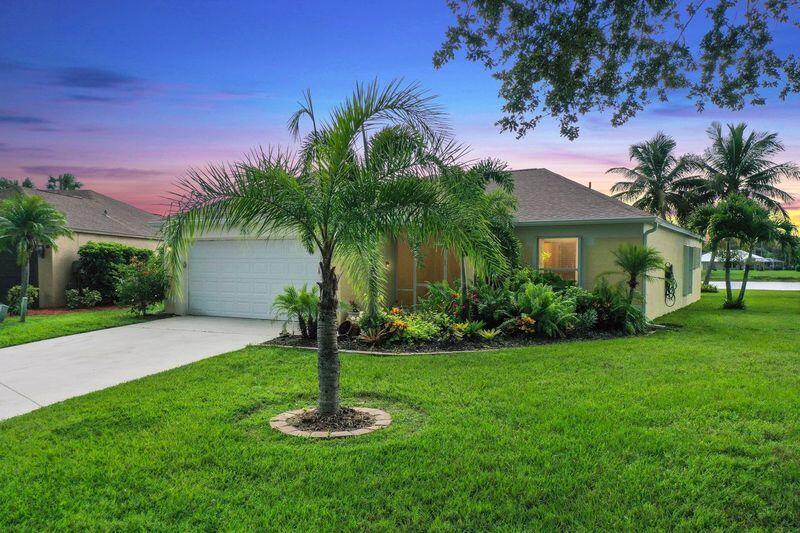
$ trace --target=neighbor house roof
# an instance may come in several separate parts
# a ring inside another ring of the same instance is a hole
[[[91,190],[56,191],[20,188],[0,191],[0,197],[6,197],[17,192],[41,197],[65,215],[69,226],[75,232],[146,238],[154,238],[158,229],[151,224],[161,218],[125,203]]]
[[[672,230],[700,239],[697,235],[662,219],[544,168],[534,168],[511,171],[514,178],[514,193],[518,200],[516,219],[518,225],[528,225],[600,223],[624,223],[629,222],[654,223]]]

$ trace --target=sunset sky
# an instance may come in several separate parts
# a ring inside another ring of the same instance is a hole
[[[550,120],[521,140],[499,132],[494,123],[501,115],[496,83],[483,68],[459,58],[437,72],[430,61],[452,17],[443,0],[391,2],[152,2],[42,2],[6,0],[0,4],[0,175],[19,179],[29,176],[42,187],[48,175],[71,172],[88,187],[154,212],[162,212],[173,181],[188,167],[235,159],[254,146],[292,145],[285,124],[303,90],[310,87],[319,109],[328,108],[349,94],[355,81],[402,79],[419,82],[441,98],[458,139],[472,147],[471,157],[491,156],[506,160],[512,168],[545,167],[606,192],[614,179],[604,173],[609,167],[627,165],[627,147],[662,130],[676,138],[680,151],[700,152],[706,145],[706,129],[711,121],[747,121],[754,129],[776,131],[788,148],[781,159],[800,161],[800,105],[796,96],[784,102],[772,97],[767,106],[732,112],[709,109],[700,115],[681,94],[673,94],[669,104],[658,104],[620,128],[611,127],[607,116],[584,116],[580,138],[573,142],[559,136],[556,125]],[[800,182],[784,183],[785,189],[800,198]]]

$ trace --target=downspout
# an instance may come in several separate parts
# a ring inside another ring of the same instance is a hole
[[[655,218],[652,228],[644,231],[643,236],[643,244],[645,247],[648,246],[648,235],[655,232],[660,226],[659,219]],[[646,277],[642,282],[643,288],[642,292],[643,296],[643,311],[646,318],[647,306],[647,289],[648,285]]]

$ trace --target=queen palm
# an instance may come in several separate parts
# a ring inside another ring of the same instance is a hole
[[[714,203],[719,200],[735,195],[740,195],[753,200],[771,212],[786,216],[786,212],[782,205],[793,200],[791,195],[779,188],[778,184],[785,179],[800,179],[800,170],[794,162],[775,163],[773,159],[776,155],[785,150],[776,133],[747,131],[747,125],[743,123],[727,125],[727,135],[720,123],[714,121],[707,131],[712,144],[705,152],[703,158],[695,162],[695,166],[704,173],[704,178],[698,190],[708,202]],[[712,245],[710,265],[713,265],[718,249]],[[710,280],[711,267],[706,273],[705,284]]]
[[[296,235],[309,251],[319,253],[320,291],[318,330],[318,413],[326,417],[339,411],[339,366],[336,321],[339,276],[335,265],[347,265],[349,275],[363,280],[381,277],[374,265],[382,239],[408,234],[414,241],[442,233],[458,215],[465,225],[458,232],[473,238],[472,249],[484,249],[488,261],[494,261],[499,252],[492,249],[492,242],[481,238],[487,233],[488,223],[475,208],[474,216],[466,220],[473,207],[465,204],[457,214],[437,177],[439,168],[451,162],[454,146],[447,138],[443,115],[432,99],[414,85],[406,86],[393,82],[382,88],[376,82],[357,86],[352,96],[333,110],[325,123],[317,118],[309,95],[290,121],[290,128],[297,133],[302,118],[309,118],[312,130],[303,139],[298,157],[279,151],[256,151],[242,162],[192,171],[180,183],[174,212],[163,228],[164,248],[171,271],[178,275],[190,244],[198,234],[213,229],[242,232],[259,237],[284,232]]]
[[[659,132],[650,140],[632,145],[629,154],[631,160],[637,162],[634,168],[619,167],[611,168],[606,172],[623,175],[626,180],[615,183],[611,189],[613,196],[632,203],[632,205],[640,209],[666,219],[671,215],[678,215],[686,210],[686,191],[695,187],[698,183],[698,179],[690,175],[693,169],[690,157],[678,157],[674,154],[676,143],[671,137]]]
[[[71,237],[72,233],[63,214],[39,196],[20,194],[16,194],[0,203],[0,248],[12,251],[16,256],[16,261],[21,270],[21,297],[19,313],[21,322],[25,322],[27,311],[27,298],[30,275],[30,261],[38,247],[48,246],[57,251],[57,239],[61,237]]]

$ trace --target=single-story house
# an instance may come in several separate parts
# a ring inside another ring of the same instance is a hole
[[[760,270],[774,270],[784,268],[785,262],[781,260],[772,258],[767,258],[753,253],[751,269]],[[738,250],[731,250],[731,257],[732,267],[738,269],[742,269],[747,261],[748,251]],[[712,269],[724,269],[725,265],[724,252],[717,252]],[[708,269],[711,261],[711,253],[707,252],[701,256],[702,269]]]
[[[666,282],[661,274],[643,284],[644,309],[648,318],[654,318],[698,300],[700,296],[700,261],[702,237],[546,169],[527,169],[513,172],[518,208],[516,215],[516,232],[523,244],[523,262],[535,268],[552,271],[587,288],[592,288],[597,278],[615,270],[613,253],[623,242],[656,247],[671,266],[677,285],[674,301],[665,297]],[[208,234],[196,241],[187,258],[182,287],[168,304],[168,310],[180,314],[257,318],[277,318],[271,308],[274,298],[288,285],[314,284],[318,279],[318,258],[309,254],[297,240],[289,236],[275,236],[268,239],[256,239],[230,234]],[[387,302],[411,306],[426,292],[426,283],[446,279],[455,283],[459,276],[459,264],[452,252],[431,246],[423,251],[425,261],[417,262],[405,242],[389,242],[385,254],[389,275]],[[344,274],[340,300],[347,301],[351,296]]]
[[[159,217],[107,196],[90,190],[53,191],[23,188],[12,188],[0,191],[0,200],[18,193],[40,196],[66,216],[68,225],[74,233],[73,239],[62,237],[57,241],[58,251],[49,248],[39,250],[31,264],[31,284],[39,287],[39,308],[60,307],[65,304],[65,291],[73,277],[73,263],[78,260],[78,249],[87,242],[114,242],[153,250],[158,246],[157,234]],[[20,270],[13,255],[4,251],[0,256],[0,295],[5,295],[9,287],[20,284]]]

